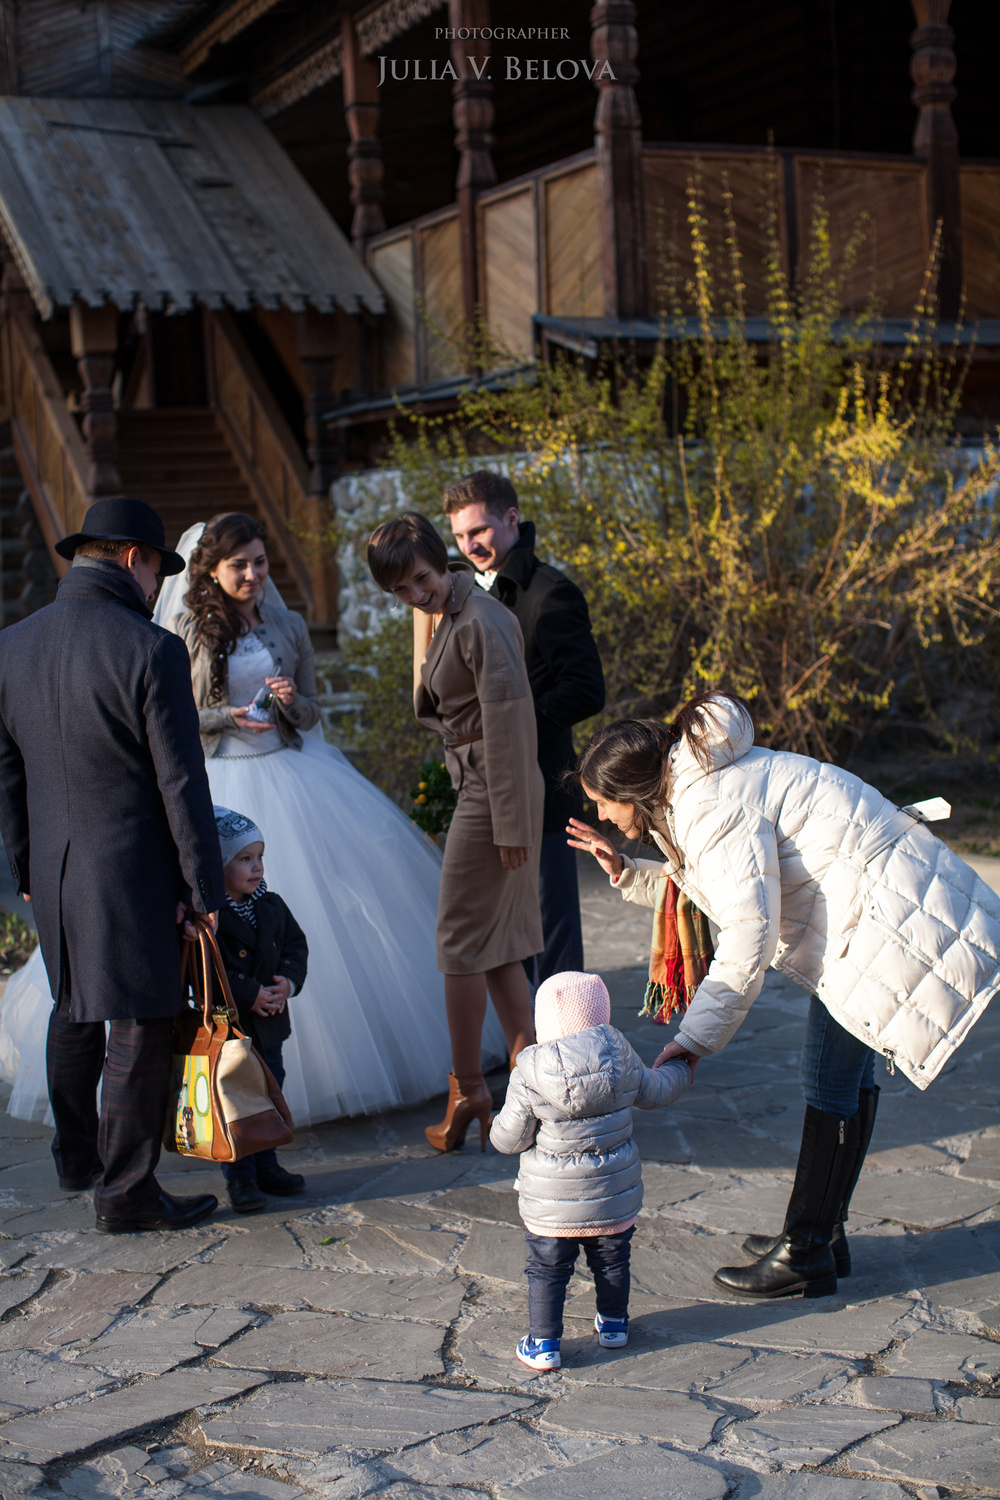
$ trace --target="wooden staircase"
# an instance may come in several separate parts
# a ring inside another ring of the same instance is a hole
[[[240,511],[268,526],[268,521],[233,454],[217,412],[209,408],[166,407],[118,413],[119,468],[123,492],[148,502],[163,518],[168,545],[174,547],[189,526],[223,512]],[[268,549],[272,577],[289,608],[305,613],[308,604],[281,548],[272,542]]]
[[[304,455],[248,352],[231,315],[205,312],[208,406],[118,410],[116,414],[120,490],[148,502],[163,518],[168,543],[173,546],[191,525],[225,511],[243,511],[266,526],[272,577],[289,607],[303,613],[320,641],[332,634],[337,616],[337,572],[330,550],[330,510],[325,498],[312,495]],[[91,465],[84,440],[31,311],[11,310],[3,321],[3,395],[8,403],[12,448],[40,533],[60,574],[67,566],[54,552],[56,541],[78,530],[91,499],[88,488]],[[17,548],[15,517],[2,513],[6,492],[21,484],[0,460],[0,543],[6,538],[15,564]]]

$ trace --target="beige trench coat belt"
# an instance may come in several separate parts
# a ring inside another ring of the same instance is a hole
[[[445,751],[453,750],[459,747],[472,744],[483,740],[482,730],[450,739],[444,739]],[[464,763],[460,761],[460,779],[458,791],[461,791],[464,781]]]

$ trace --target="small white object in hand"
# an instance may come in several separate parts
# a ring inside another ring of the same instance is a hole
[[[940,797],[935,797],[903,807],[902,811],[926,823],[945,820],[950,818],[952,809],[948,801]]]

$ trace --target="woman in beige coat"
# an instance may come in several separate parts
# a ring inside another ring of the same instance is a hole
[[[522,634],[512,613],[477,586],[466,564],[449,565],[444,542],[426,517],[409,512],[377,528],[369,540],[368,561],[376,583],[414,610],[414,709],[420,722],[441,735],[451,778],[459,796],[446,842],[437,923],[438,968],[443,972],[452,1057],[449,1104],[445,1120],[425,1132],[431,1144],[444,1151],[460,1144],[473,1117],[480,1120],[483,1149],[492,1102],[481,1068],[481,1038],[489,991],[505,1034],[512,1063],[521,1049],[534,1041],[530,992],[522,961],[541,950],[543,940],[537,891],[544,790],[538,765],[535,714],[524,661]]]

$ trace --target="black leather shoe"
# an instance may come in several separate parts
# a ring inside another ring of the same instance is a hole
[[[95,1228],[101,1233],[118,1234],[142,1231],[158,1231],[186,1229],[203,1221],[218,1207],[218,1200],[214,1195],[208,1194],[186,1197],[174,1197],[161,1189],[159,1205],[133,1217],[110,1217],[97,1215]]]
[[[101,1175],[103,1170],[103,1166],[99,1163],[87,1173],[76,1176],[59,1176],[59,1186],[61,1191],[69,1193],[79,1193],[89,1190]]]
[[[843,1223],[837,1223],[834,1228],[831,1244],[838,1278],[846,1278],[852,1273],[850,1250]],[[751,1234],[744,1241],[741,1247],[747,1255],[756,1260],[769,1254],[781,1244],[784,1235],[769,1236],[762,1234]]]
[[[291,1173],[277,1164],[272,1167],[257,1167],[256,1178],[258,1187],[266,1193],[277,1196],[292,1196],[305,1192],[306,1182],[304,1175]]]
[[[815,1297],[835,1294],[837,1287],[836,1265],[829,1240],[793,1230],[768,1254],[746,1267],[721,1267],[713,1277],[715,1284],[736,1295],[765,1299],[787,1296]]]
[[[234,1211],[240,1213],[251,1213],[260,1211],[266,1208],[266,1199],[256,1180],[252,1179],[235,1179],[227,1183],[227,1196]]]

